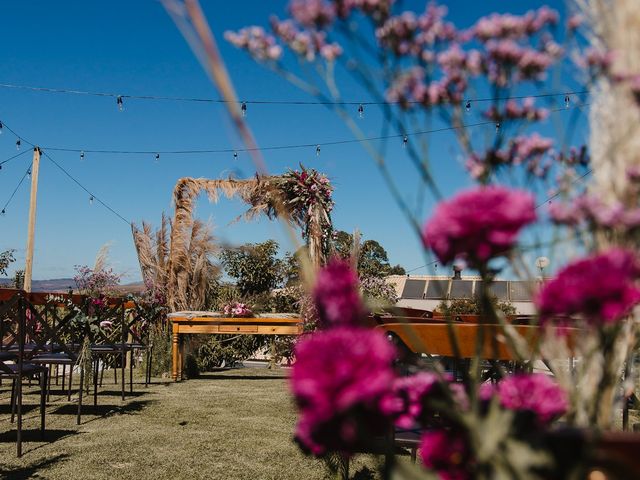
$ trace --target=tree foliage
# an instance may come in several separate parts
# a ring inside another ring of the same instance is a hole
[[[15,261],[14,250],[10,249],[0,253],[0,275],[6,275],[9,265]]]
[[[403,275],[406,273],[404,268],[399,265],[392,266],[390,265],[387,252],[381,244],[375,240],[366,240],[358,245],[358,270],[361,277],[380,277],[394,274]],[[353,251],[354,237],[353,235],[343,231],[338,231],[335,236],[334,245],[335,253],[340,257],[346,259],[350,257]]]
[[[219,256],[226,273],[236,280],[237,287],[241,296],[253,295],[269,291],[279,286],[283,279],[283,261],[277,257],[279,246],[273,239],[261,243],[247,244],[237,248],[225,248]]]

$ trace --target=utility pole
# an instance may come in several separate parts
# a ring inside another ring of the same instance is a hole
[[[23,289],[27,292],[31,292],[33,260],[35,225],[38,182],[39,166],[41,153],[39,147],[35,146],[34,148],[32,165],[31,170],[31,181],[30,204],[29,214],[28,233],[26,251],[26,258],[24,280],[24,284]]]

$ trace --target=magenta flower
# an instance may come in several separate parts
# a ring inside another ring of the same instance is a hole
[[[395,356],[394,349],[381,332],[351,327],[339,327],[331,330],[318,332],[298,342],[295,349],[296,360],[290,378],[292,391],[299,409],[300,416],[296,432],[296,439],[304,449],[318,456],[330,451],[349,453],[376,434],[382,434],[389,426],[389,421],[379,407],[380,400],[391,388],[394,377],[392,362]]]
[[[536,219],[534,197],[526,192],[495,186],[477,188],[463,192],[451,199],[440,203],[436,208],[434,213],[423,229],[423,242],[431,248],[442,263],[449,263],[457,257],[465,258],[473,267],[483,264],[492,258],[506,254],[513,246],[520,230]]]
[[[348,262],[334,257],[325,267],[320,270],[313,292],[314,300],[321,319],[325,326],[346,325],[359,325],[365,313],[359,291],[359,282],[357,273],[353,270]]]
[[[465,439],[459,434],[452,431],[440,430],[433,430],[423,434],[420,445],[419,450],[424,466],[436,472],[441,480],[466,480],[471,478],[469,471],[469,450]]]
[[[621,320],[640,300],[640,289],[637,284],[640,274],[640,265],[635,254],[630,251],[616,248],[573,262],[558,272],[557,276],[545,284],[538,293],[535,300],[542,322],[559,317],[560,319],[576,315],[593,324],[608,324]]]
[[[408,377],[399,377],[394,381],[392,390],[382,397],[380,407],[383,413],[389,417],[394,419],[396,426],[403,428],[412,428],[421,418],[424,412],[424,404],[426,396],[430,394],[439,382],[439,378],[435,373],[429,372],[422,372]]]
[[[547,375],[539,373],[540,374],[518,374],[506,377],[499,382],[495,390],[501,405],[507,409],[517,411],[525,411],[534,413],[541,424],[547,424],[566,413],[569,405],[566,392]],[[487,392],[481,392],[481,397],[486,400]]]

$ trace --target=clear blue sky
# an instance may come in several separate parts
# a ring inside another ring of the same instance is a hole
[[[156,1],[58,2],[42,1],[8,2],[2,6],[3,66],[0,82],[143,95],[219,97],[209,80],[162,6]],[[221,106],[207,104],[126,100],[124,112],[119,112],[112,98],[85,97],[0,89],[0,119],[28,140],[39,145],[102,149],[171,150],[240,147]],[[129,227],[83,192],[45,158],[41,164],[35,252],[34,279],[70,277],[76,264],[91,264],[101,245],[111,241],[112,265],[132,282],[140,277]],[[241,176],[252,176],[255,170],[246,154],[234,162],[232,155],[164,156],[156,163],[152,155],[126,156],[87,154],[83,162],[76,153],[49,153],[74,176],[127,219],[157,223],[163,210],[172,214],[171,193],[176,180],[183,176],[219,178],[233,172]],[[323,148],[319,158],[312,149],[264,152],[270,172],[278,174],[300,162],[328,173],[336,186],[334,219],[336,228],[351,231],[358,227],[366,237],[380,241],[390,254],[390,260],[411,269],[424,263],[421,249],[362,147],[356,144]],[[252,24],[266,24],[270,13],[283,15],[286,1],[203,2],[240,97],[259,99],[310,99],[284,81],[255,63],[221,39],[224,31]],[[320,106],[294,107],[250,105],[247,119],[260,145],[313,143],[351,138],[351,134],[335,115]],[[197,216],[213,222],[219,241],[234,243],[255,242],[273,237],[289,248],[277,224],[267,221],[227,225],[245,208],[238,200],[211,205],[203,197],[198,204]],[[11,247],[17,250],[16,268],[23,268],[27,225],[29,186],[25,181],[0,221],[0,251]],[[430,137],[437,181],[447,195],[469,183],[459,161],[454,136],[447,133]],[[462,1],[450,2],[449,18],[460,26],[470,26],[478,17],[493,11],[523,12],[541,5],[541,1]],[[387,159],[411,204],[415,205],[417,180],[399,144],[390,148]],[[0,172],[0,203],[4,203],[29,164],[30,153],[5,165]],[[366,135],[380,135],[381,118],[370,108],[361,122]],[[6,131],[0,138],[0,161],[16,153],[14,136]],[[367,95],[353,84],[343,85],[344,97],[358,101]],[[426,215],[433,206],[431,197],[421,203]],[[551,6],[563,11],[561,2],[550,2]],[[421,7],[424,2],[407,2]]]

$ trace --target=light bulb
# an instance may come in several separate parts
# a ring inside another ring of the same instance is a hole
[[[237,160],[238,158],[238,153],[236,152],[234,152],[233,156],[234,160]]]
[[[247,106],[246,102],[243,101],[241,105],[241,113],[243,117],[245,117],[247,112]]]
[[[19,150],[20,150],[21,145],[21,141],[19,137],[16,141],[16,149]]]
[[[569,108],[570,106],[570,97],[569,95],[565,95],[564,100],[565,104],[565,108]]]
[[[81,151],[80,154],[80,160],[84,160],[85,155],[84,151]]]
[[[320,145],[317,145],[316,148],[316,156],[318,156],[319,158],[321,149]]]
[[[470,112],[471,108],[471,102],[469,101],[467,101],[465,107],[466,111],[469,112]]]
[[[159,153],[156,153],[155,156],[155,161],[158,162],[160,158],[160,157]]]
[[[120,112],[121,110],[121,113],[124,109],[123,100],[122,96],[118,95],[117,98],[117,105]]]
[[[495,125],[496,131],[497,134],[500,131],[501,125],[498,121]]]
[[[362,104],[361,103],[358,107],[358,112],[359,118],[363,118],[364,116],[364,108]]]
[[[407,148],[406,147],[408,143],[408,136],[405,134],[403,138],[403,148]]]
[[[30,178],[32,173],[31,169],[30,167],[27,172],[27,174]]]
[[[0,122],[0,134],[2,134],[3,130],[3,125],[1,121]]]
[[[92,194],[89,198],[89,202],[91,206],[92,205],[94,201],[94,198]]]
[[[3,215],[7,214],[6,213],[5,209],[3,208],[1,212],[0,213]]]

